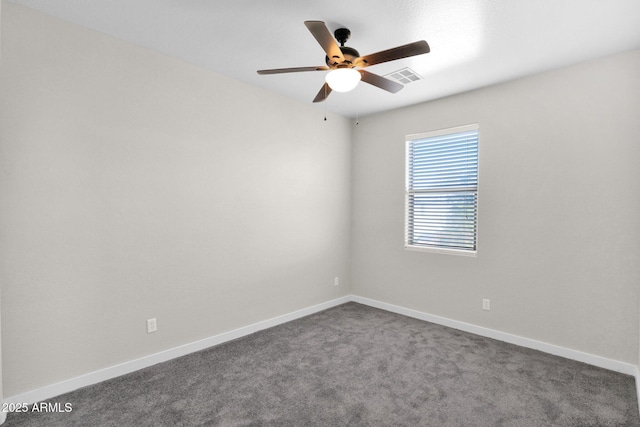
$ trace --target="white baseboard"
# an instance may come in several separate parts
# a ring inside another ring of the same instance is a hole
[[[4,403],[33,403],[41,401],[138,370],[241,337],[352,301],[373,307],[479,335],[537,350],[611,370],[634,376],[636,380],[636,387],[640,397],[640,389],[638,385],[640,374],[638,366],[522,337],[402,307],[359,296],[349,295],[290,313],[177,347],[137,359],[86,374],[4,399]],[[0,425],[3,421],[2,417],[7,415],[0,412]]]
[[[91,385],[145,368],[163,362],[233,340],[269,328],[352,301],[350,296],[346,296],[280,316],[256,323],[204,339],[116,365],[23,393],[5,398],[3,403],[25,403],[30,404],[48,399]]]
[[[358,303],[430,322],[501,341],[536,350],[599,367],[634,376],[639,368],[635,365],[602,357],[531,339],[499,331],[418,311],[359,296],[352,296],[351,300]]]

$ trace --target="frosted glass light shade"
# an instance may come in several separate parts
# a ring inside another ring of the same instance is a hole
[[[361,74],[356,69],[348,68],[340,68],[331,71],[326,75],[325,79],[332,90],[339,92],[347,92],[355,88],[361,79]]]

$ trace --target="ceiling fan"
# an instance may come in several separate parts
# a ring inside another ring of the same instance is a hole
[[[423,40],[367,55],[361,56],[356,49],[344,45],[351,35],[350,29],[340,28],[334,32],[335,40],[323,21],[305,21],[304,23],[326,53],[326,66],[316,66],[258,70],[257,73],[262,75],[310,71],[322,71],[331,70],[326,77],[326,81],[312,102],[320,102],[326,99],[332,90],[345,92],[354,88],[360,80],[389,92],[395,93],[402,89],[403,85],[394,81],[367,71],[362,68],[403,58],[429,53],[430,49],[428,43]],[[341,45],[336,44],[336,39]]]

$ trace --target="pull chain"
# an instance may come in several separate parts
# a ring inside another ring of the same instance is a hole
[[[324,121],[327,121],[326,113],[327,111],[327,85],[325,82],[324,89],[325,94],[324,105]]]

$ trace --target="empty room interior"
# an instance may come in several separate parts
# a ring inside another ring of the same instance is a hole
[[[145,1],[0,0],[0,216],[1,422],[9,425],[108,425],[114,414],[139,402],[138,425],[639,425],[637,388],[640,372],[640,4],[637,0],[587,1],[351,1]],[[475,182],[442,190],[422,175],[425,147],[447,136],[473,134],[474,158],[460,166]],[[206,370],[218,372],[202,391],[188,387],[201,401],[199,412],[184,410],[196,397],[185,397],[180,406],[150,385],[134,396],[132,384],[168,376],[152,370],[167,366],[188,385],[196,372],[175,363],[213,356]],[[466,204],[464,242],[428,237],[444,229],[424,223],[451,211],[441,207],[459,194]],[[358,77],[356,88],[342,93],[327,76],[347,69]],[[517,388],[525,373],[561,388],[536,396],[536,387]],[[225,400],[218,401],[218,381],[232,381],[258,365],[244,386],[225,383]],[[570,397],[579,382],[586,400],[554,404],[552,393]],[[562,376],[548,368],[526,371],[543,360],[563,366]],[[105,386],[128,403],[102,403],[106,393]],[[316,372],[313,382],[285,388]],[[350,379],[338,387],[327,380],[335,376]],[[267,412],[246,409],[252,402],[260,402]],[[467,391],[476,380],[488,389]]]

